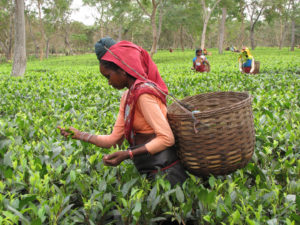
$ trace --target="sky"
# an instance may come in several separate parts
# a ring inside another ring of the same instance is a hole
[[[93,25],[95,21],[95,16],[97,15],[97,11],[91,7],[87,6],[83,6],[82,0],[73,0],[73,2],[71,8],[74,9],[78,9],[78,11],[76,11],[74,10],[71,15],[71,20],[78,21],[83,23],[86,25]]]

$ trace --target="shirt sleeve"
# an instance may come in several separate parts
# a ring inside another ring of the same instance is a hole
[[[118,144],[122,144],[119,142],[123,141],[124,137],[124,113],[125,101],[127,93],[128,92],[125,92],[122,97],[120,104],[120,107],[117,119],[114,126],[112,133],[109,135],[98,135],[97,138],[98,142],[102,145],[100,146],[104,148],[109,148],[114,145]]]
[[[142,94],[139,98],[137,104],[141,112],[144,117],[146,122],[151,126],[157,136],[145,145],[145,146],[149,153],[154,154],[166,149],[168,147],[174,145],[175,141],[174,136],[171,129],[166,117],[163,113],[159,105],[160,99],[152,95],[148,94]]]

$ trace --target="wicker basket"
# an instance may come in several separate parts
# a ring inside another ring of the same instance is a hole
[[[258,74],[260,69],[260,61],[256,61],[254,62],[255,64],[255,68],[253,72],[253,74]]]
[[[223,175],[228,174],[240,168],[244,168],[251,158],[254,150],[255,140],[255,135],[253,117],[251,105],[251,98],[248,93],[234,92],[214,92],[187,97],[180,101],[191,107],[193,111],[200,111],[193,114],[195,119],[191,115],[183,111],[178,105],[174,103],[168,107],[168,119],[175,136],[178,154],[185,168],[194,175],[201,176],[206,176],[210,174],[217,175]]]

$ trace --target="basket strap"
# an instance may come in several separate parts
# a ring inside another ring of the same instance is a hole
[[[190,107],[186,104],[182,102],[172,95],[171,93],[167,94],[164,92],[158,87],[147,79],[124,61],[105,46],[104,47],[111,55],[117,59],[124,65],[135,73],[141,78],[146,81],[148,81],[147,84],[152,86],[166,97],[171,97],[176,104],[186,113],[190,115],[193,118],[194,122],[194,129],[195,133],[198,133],[199,130],[196,127],[196,125],[200,123],[201,124],[206,126],[208,126],[203,123],[197,120],[195,116],[194,117],[194,112],[191,111]]]

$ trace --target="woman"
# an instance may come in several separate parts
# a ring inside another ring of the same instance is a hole
[[[171,184],[182,183],[186,180],[187,176],[183,167],[177,158],[176,151],[172,146],[174,145],[174,137],[167,120],[166,94],[168,90],[158,71],[156,66],[150,57],[146,50],[128,41],[122,41],[117,43],[110,38],[104,38],[95,44],[95,51],[100,64],[100,71],[103,76],[107,78],[109,84],[117,89],[127,88],[122,97],[120,105],[120,110],[113,131],[110,135],[95,135],[79,131],[74,128],[69,128],[74,134],[72,138],[88,142],[103,148],[110,148],[111,146],[120,145],[126,137],[131,146],[125,151],[118,151],[103,157],[104,164],[108,166],[116,166],[126,159],[132,159],[136,167],[141,174],[146,174],[148,178],[153,179],[159,171],[166,175]],[[71,134],[67,130],[59,127],[62,135],[67,136]]]
[[[254,58],[251,54],[249,49],[245,47],[243,47],[241,51],[241,53],[238,60],[239,62],[239,66],[240,72],[245,73],[253,73],[255,68],[255,65]]]
[[[207,59],[203,54],[202,56],[202,51],[201,49],[197,49],[196,51],[196,55],[193,59],[193,67],[190,69],[200,72],[209,72],[210,70],[210,65]]]

